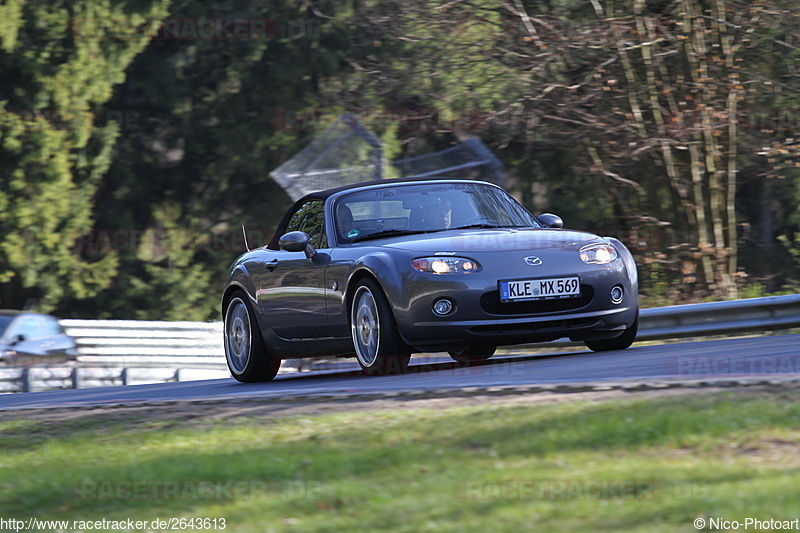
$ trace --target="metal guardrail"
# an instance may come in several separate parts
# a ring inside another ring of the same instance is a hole
[[[87,320],[65,319],[60,321],[67,333],[75,338],[78,345],[79,361],[88,365],[123,367],[150,367],[178,365],[189,368],[209,368],[226,369],[223,345],[223,322],[214,323],[119,320]]]
[[[222,342],[223,334],[222,323],[98,320],[69,320],[60,321],[69,334],[77,339],[80,365],[71,369],[11,369],[0,371],[0,392],[38,389],[32,382],[50,382],[53,388],[67,388],[139,382],[175,381],[181,379],[180,371],[193,369],[206,370],[205,376],[228,375]],[[642,309],[637,341],[657,340],[764,331],[774,331],[800,327],[800,294],[740,300]],[[307,360],[284,361],[281,372],[297,371],[298,364],[320,370],[319,364],[336,367],[336,362],[311,363]],[[562,346],[579,343],[557,342],[539,346]],[[204,379],[185,375],[183,379]]]
[[[227,371],[202,370],[178,368],[114,368],[74,366],[70,367],[58,366],[36,366],[34,367],[8,368],[0,370],[0,393],[30,392],[44,390],[53,390],[87,388],[105,386],[139,384],[185,381],[226,377]]]
[[[77,338],[81,363],[109,366],[156,366],[227,369],[224,357],[222,323],[135,321],[63,320],[62,323],[70,334]],[[642,341],[786,329],[800,326],[800,294],[646,309],[641,310],[640,327],[637,340]],[[320,360],[291,360],[283,363],[282,371],[296,371],[299,366],[318,369],[322,366],[335,367],[336,363],[325,362]],[[577,346],[582,344],[563,340],[545,346]]]
[[[69,334],[77,339],[80,362],[88,364],[135,367],[139,366],[178,365],[196,368],[226,368],[222,343],[223,335],[222,323],[100,320],[79,320],[69,319],[60,321]],[[726,334],[753,331],[771,331],[800,327],[800,294],[644,309],[641,313],[638,341]]]
[[[760,331],[774,331],[800,327],[800,294],[697,304],[691,304],[647,309],[641,310],[640,327],[637,341],[741,333]]]

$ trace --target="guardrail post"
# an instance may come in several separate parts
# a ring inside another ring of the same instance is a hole
[[[71,372],[70,376],[71,380],[71,385],[72,389],[79,389],[80,387],[79,375],[78,371],[78,367],[74,367]]]
[[[128,368],[123,368],[121,374],[122,385],[124,386],[128,385]]]
[[[22,392],[31,392],[30,373],[30,368],[24,368],[20,376]]]
[[[179,368],[177,369],[176,369],[174,374],[173,379],[175,382],[179,382],[180,380],[180,375],[181,369]]]

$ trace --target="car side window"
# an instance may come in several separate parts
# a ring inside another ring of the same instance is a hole
[[[323,249],[328,247],[325,231],[324,214],[324,201],[320,200],[311,200],[301,205],[292,216],[286,228],[286,232],[297,231],[302,231],[306,233],[310,236],[310,242],[314,247]]]
[[[63,329],[55,318],[48,317],[43,318],[44,324],[43,332],[45,336],[57,336],[65,333]]]
[[[35,340],[42,337],[39,321],[34,315],[29,317],[25,317],[20,320],[15,327],[13,334],[15,337],[21,335],[27,340]]]

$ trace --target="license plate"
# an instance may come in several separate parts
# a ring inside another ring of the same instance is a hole
[[[528,300],[569,298],[580,296],[580,281],[578,277],[571,277],[567,278],[532,279],[499,281],[500,301],[505,302]]]

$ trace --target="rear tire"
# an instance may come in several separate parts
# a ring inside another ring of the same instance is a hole
[[[390,305],[379,285],[372,279],[366,278],[358,283],[352,296],[350,315],[352,340],[359,364],[366,373],[374,375],[405,373],[409,365],[411,349],[402,340],[398,332],[396,322]]]
[[[458,362],[465,363],[488,360],[495,354],[497,346],[488,345],[472,345],[463,350],[457,351],[449,351],[448,353],[452,359]]]
[[[227,306],[224,321],[224,345],[228,367],[233,377],[239,382],[257,382],[273,380],[280,368],[281,360],[270,355],[265,347],[258,323],[245,294],[241,291],[236,291],[232,296]]]
[[[596,352],[626,349],[632,345],[636,338],[638,332],[639,316],[639,311],[637,307],[636,313],[636,317],[631,327],[627,329],[619,336],[613,339],[601,340],[584,341],[586,346],[590,349]]]

